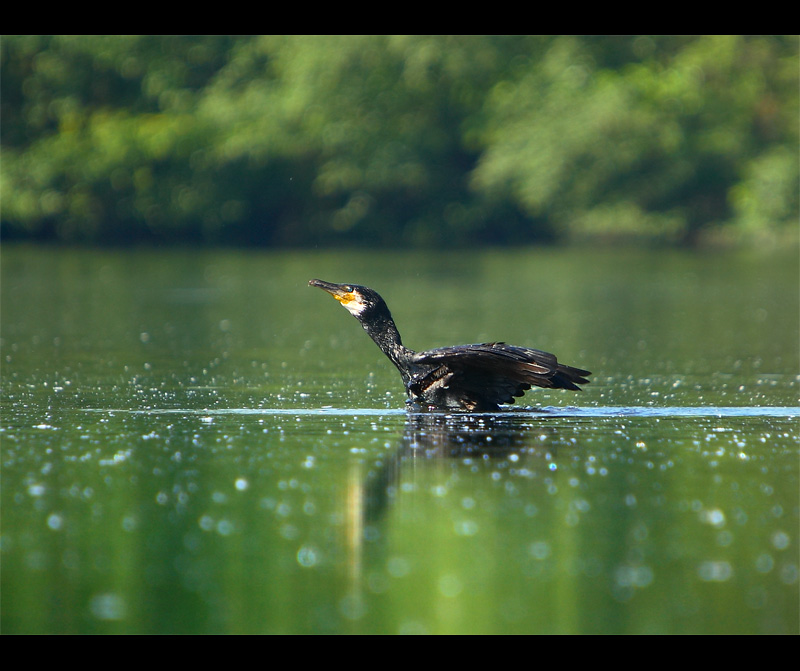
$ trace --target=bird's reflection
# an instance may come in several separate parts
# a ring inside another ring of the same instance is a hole
[[[540,468],[548,471],[556,455],[557,446],[564,442],[556,426],[541,421],[530,411],[510,411],[501,413],[479,414],[426,412],[408,413],[403,433],[395,450],[373,464],[365,476],[362,465],[355,470],[348,490],[347,507],[348,562],[351,575],[351,593],[359,598],[364,586],[362,573],[364,553],[369,552],[373,562],[386,551],[387,529],[384,524],[387,513],[409,478],[414,480],[420,468],[469,465],[471,470],[478,461],[488,460],[499,466],[501,462],[516,465],[530,475]]]
[[[408,416],[400,452],[413,454],[418,457],[462,457],[476,455],[486,455],[490,457],[501,457],[524,445],[524,439],[529,427],[521,422],[511,414],[468,414],[414,413]]]
[[[401,440],[395,452],[369,473],[364,484],[364,522],[371,523],[380,519],[395,495],[404,468],[421,460],[426,461],[469,458],[492,459],[504,459],[515,453],[542,448],[542,437],[551,430],[540,425],[527,414],[510,412],[505,413],[479,414],[409,413]]]

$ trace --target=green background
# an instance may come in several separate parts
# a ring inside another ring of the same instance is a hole
[[[3,237],[114,244],[138,242],[290,246],[342,245],[455,247],[542,241],[630,239],[668,244],[779,242],[798,235],[798,36],[493,37],[353,36],[218,37],[100,36],[6,36],[0,43],[2,97],[2,231]]]

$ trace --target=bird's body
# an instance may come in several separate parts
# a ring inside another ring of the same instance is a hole
[[[330,283],[313,279],[308,284],[327,291],[357,318],[367,332],[400,372],[408,395],[408,402],[419,407],[461,411],[492,412],[501,404],[511,403],[533,386],[580,391],[579,383],[588,383],[589,371],[559,364],[555,356],[543,351],[510,345],[500,342],[446,347],[416,352],[404,346],[399,333],[385,302],[374,290],[358,285]]]

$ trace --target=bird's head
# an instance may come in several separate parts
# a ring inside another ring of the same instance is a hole
[[[360,321],[384,313],[389,314],[388,308],[380,295],[369,287],[351,284],[337,284],[315,279],[309,280],[309,286],[318,287],[329,293]]]

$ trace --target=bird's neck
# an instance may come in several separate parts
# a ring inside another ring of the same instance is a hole
[[[402,344],[401,337],[397,328],[391,316],[374,322],[361,324],[373,340],[389,359],[402,371],[405,363],[413,352],[407,348]]]

